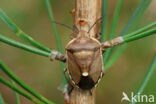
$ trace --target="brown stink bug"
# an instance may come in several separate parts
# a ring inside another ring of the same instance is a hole
[[[103,75],[103,64],[102,53],[101,44],[98,40],[93,37],[89,37],[88,33],[84,31],[80,30],[76,38],[73,39],[67,44],[66,49],[67,60],[66,62],[67,64],[67,68],[65,72],[68,71],[71,81],[72,85],[84,90],[90,90],[94,87],[95,87],[102,77]]]

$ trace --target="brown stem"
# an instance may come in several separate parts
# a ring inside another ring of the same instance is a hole
[[[92,92],[88,91],[85,91],[78,88],[74,88],[71,94],[70,95],[70,104],[95,104],[95,90],[94,88]]]
[[[72,13],[74,17],[75,25],[78,29],[79,30],[83,30],[87,32],[100,17],[101,19],[101,8],[102,4],[101,2],[103,1],[99,0],[75,0],[75,9],[73,13],[72,11]],[[95,104],[95,89],[92,89],[92,91],[88,90],[82,90],[78,88],[73,88],[73,89],[70,94],[69,100],[70,104]],[[90,30],[89,34],[90,36],[98,39],[99,36],[98,35],[100,31],[100,24],[101,26],[100,22],[98,23]]]
[[[110,48],[117,45],[122,44],[124,42],[123,37],[120,36],[120,37],[115,38],[109,41],[106,41],[101,44],[102,50],[105,51],[105,49]]]
[[[58,60],[62,62],[66,62],[66,58],[65,55],[64,55],[59,52],[55,50],[52,50],[51,53],[50,60],[53,61],[54,60]]]
[[[102,1],[100,0],[75,0],[75,19],[74,17],[76,27],[80,30],[83,30],[88,32],[88,31],[91,27],[97,20],[101,18],[101,13]],[[93,37],[97,38],[100,31],[100,28],[101,22],[98,22],[92,29],[89,34],[92,38]]]

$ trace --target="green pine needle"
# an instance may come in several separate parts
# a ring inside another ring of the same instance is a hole
[[[12,84],[11,83],[0,76],[0,82],[2,83],[13,90],[14,91],[18,93],[26,98],[31,101],[35,103],[36,104],[45,104],[43,103],[42,103],[35,99],[29,94],[28,94],[25,92],[21,90]],[[0,104],[6,104],[2,101],[1,100],[1,95],[0,97]]]
[[[113,17],[113,19],[110,32],[109,37],[109,39],[113,39],[115,37],[115,33],[118,21],[118,19],[121,7],[122,3],[122,0],[119,0],[116,8],[115,13]]]
[[[132,26],[135,27],[141,19],[144,13],[148,7],[152,0],[142,0],[141,2],[136,9],[133,14],[130,18],[125,26],[120,34],[121,36],[126,35],[126,34],[129,30],[129,28],[130,30]]]
[[[17,94],[15,90],[14,92],[16,99],[16,104],[20,104],[20,99],[18,93]],[[16,88],[16,85],[14,81],[12,79],[11,81],[12,85],[14,85]]]
[[[136,15],[138,15],[135,20],[134,25],[134,26],[130,28],[130,31],[132,31],[138,28],[139,26],[139,22],[141,17],[143,17],[143,15],[145,12],[145,11],[148,7],[152,0],[144,0],[144,6],[142,7],[141,12]]]
[[[22,49],[29,52],[43,56],[48,57],[50,56],[50,53],[48,52],[43,51],[32,47],[21,43],[8,38],[0,34],[0,42],[3,42],[9,45]]]
[[[156,28],[152,29],[151,29],[142,33],[135,35],[127,37],[123,37],[124,41],[125,42],[129,42],[140,39],[144,37],[149,36],[155,34],[156,34]]]
[[[145,77],[141,85],[140,84],[140,88],[138,90],[137,94],[140,93],[138,94],[142,94],[142,93],[147,85],[149,80],[150,80],[150,78],[152,75],[155,70],[156,72],[156,52],[152,62],[151,66],[150,66],[146,76]],[[130,103],[133,104],[135,104],[135,102]],[[137,97],[136,95],[135,97]]]
[[[143,38],[147,36],[149,36],[156,33],[156,21],[155,21],[150,24],[146,26],[144,26],[144,27],[129,34],[124,36],[123,37],[124,42],[129,42]]]
[[[17,36],[21,38],[35,47],[36,47],[42,50],[47,52],[51,52],[51,49],[50,49],[36,41],[31,37],[25,33],[11,20],[1,8],[0,9],[0,17],[10,28],[16,35]]]
[[[103,18],[102,22],[103,21],[101,25],[101,34],[102,32],[101,37],[101,42],[105,41],[104,40],[104,36],[106,35],[107,31],[108,15],[108,1],[106,0],[102,0],[102,20]]]
[[[125,26],[120,34],[122,36],[126,35],[126,34],[133,25],[134,28],[137,24],[135,23],[138,23],[141,19],[142,15],[143,17],[144,12],[148,7],[151,1],[152,0],[142,0],[141,2],[136,9],[133,14],[130,18]],[[108,59],[108,61],[112,59],[114,60],[118,60],[113,58],[119,58],[119,57],[121,54],[123,50],[124,49],[120,49],[123,47],[119,47],[114,53],[111,57],[111,59]],[[115,53],[117,52],[118,53],[118,57],[116,57]],[[114,48],[113,46],[112,51]],[[111,61],[114,62],[115,64],[115,61]],[[107,62],[104,63],[107,64]],[[113,54],[113,51],[112,52]],[[112,64],[113,66],[113,63]]]
[[[121,46],[120,47],[119,51],[118,51],[114,53],[113,58],[112,56],[110,61],[109,59],[108,61],[105,65],[105,66],[104,70],[107,71],[114,63],[120,56],[121,53],[122,55],[123,50],[128,46],[125,44]]]
[[[63,52],[61,44],[61,41],[56,28],[54,21],[52,9],[50,4],[50,0],[46,0],[46,2],[45,0],[46,4],[49,16],[52,27],[52,28],[54,32],[54,36],[57,44],[58,50],[59,52]]]
[[[122,37],[126,38],[136,35],[145,31],[155,26],[156,28],[156,21],[152,22],[152,23],[148,25],[143,27],[143,28],[137,30],[127,35],[126,35]]]
[[[119,15],[121,6],[122,4],[122,0],[118,0],[118,3],[114,14],[112,23],[110,32],[108,40],[109,39],[110,39],[114,38],[117,25]],[[108,59],[112,53],[113,49],[109,49],[105,52],[104,57],[103,61],[104,59],[104,63],[107,62]]]
[[[16,99],[16,104],[20,104],[20,99],[18,93],[14,92]],[[15,86],[16,86],[15,82],[12,80],[11,79],[11,83]]]
[[[1,94],[0,95],[0,104],[5,104],[5,103]]]
[[[52,9],[51,5],[50,4],[50,0],[46,0],[45,3],[46,1],[46,5],[48,12],[52,27],[54,34],[55,39],[57,44],[58,50],[59,52],[63,53],[62,46],[61,45],[61,41],[59,36],[55,25],[54,20]],[[61,89],[63,89],[67,83],[67,82],[65,78],[63,74],[62,81]],[[64,75],[65,64],[61,62],[61,64],[60,62],[62,72]]]
[[[4,64],[0,59],[0,68],[6,75],[20,86],[25,90],[31,94],[39,100],[43,102],[44,103],[49,104],[53,104],[53,102],[51,102],[39,94],[34,90],[30,87],[28,86],[21,80],[16,76],[17,75],[13,73],[11,69],[10,69],[5,65]]]

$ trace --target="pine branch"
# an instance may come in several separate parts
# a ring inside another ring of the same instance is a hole
[[[105,52],[105,49],[110,48],[117,45],[129,42],[133,42],[132,41],[140,39],[154,34],[156,33],[156,22],[154,22],[150,24],[146,26],[145,26],[142,28],[131,33],[124,36],[121,36],[113,39],[109,41],[107,41],[103,43],[102,44],[103,49]]]
[[[145,26],[142,28],[131,33],[124,36],[121,36],[116,38],[109,41],[104,42],[102,45],[102,47],[104,51],[108,48],[111,48],[117,45],[118,45],[134,41],[140,39],[141,39],[148,36],[156,34],[156,27],[153,26],[156,26],[156,22],[154,22],[150,24],[146,26]],[[105,66],[105,70],[108,70],[108,67],[109,69],[118,58],[123,51],[126,47],[126,45],[122,45],[118,50],[118,52],[117,50],[112,58],[111,56],[111,60],[108,61]]]
[[[66,60],[66,57],[62,54],[57,51],[53,50],[50,52],[43,51],[35,48],[21,43],[8,38],[0,34],[0,41],[12,46],[19,48],[32,53],[47,57],[50,57],[52,61],[53,60],[55,59],[63,62],[67,61]]]

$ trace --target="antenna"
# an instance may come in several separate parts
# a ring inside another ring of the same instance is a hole
[[[94,26],[101,20],[102,22],[103,18],[102,17],[98,19],[94,22],[94,23],[90,28],[88,31],[88,34]]]
[[[64,26],[65,27],[73,31],[73,28],[67,25],[56,21],[51,21],[54,23],[58,25]]]

